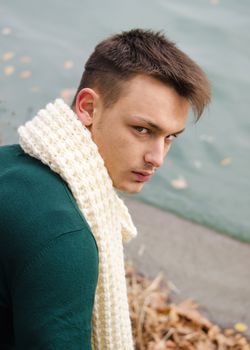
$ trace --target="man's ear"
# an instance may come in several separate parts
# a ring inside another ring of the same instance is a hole
[[[94,110],[98,97],[98,96],[95,91],[89,88],[85,88],[81,90],[80,90],[77,96],[75,106],[75,112],[77,115],[79,119],[86,127],[90,127],[92,125],[93,119],[93,114]]]

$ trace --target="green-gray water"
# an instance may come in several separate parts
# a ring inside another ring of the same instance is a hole
[[[247,0],[236,1],[232,0],[159,0],[153,1],[141,0],[121,2],[116,0],[102,2],[98,1],[20,1],[0,1],[0,92],[0,138],[1,144],[17,142],[16,128],[47,103],[61,95],[67,100],[78,85],[84,63],[96,43],[110,34],[135,27],[163,30],[166,35],[200,64],[208,74],[213,88],[213,102],[198,124],[194,125],[190,122],[186,132],[174,144],[165,164],[138,197],[142,200],[213,228],[239,239],[250,242],[249,198],[250,186],[249,94],[250,90],[250,6]]]

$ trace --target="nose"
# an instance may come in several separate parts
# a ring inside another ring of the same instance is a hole
[[[170,147],[170,145],[166,146],[164,141],[162,142],[158,142],[151,145],[150,149],[146,152],[144,157],[145,163],[149,164],[150,163],[153,167],[157,168],[161,167],[164,161],[164,158]]]

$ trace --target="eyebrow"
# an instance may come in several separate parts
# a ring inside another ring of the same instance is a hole
[[[149,120],[143,118],[138,116],[135,116],[135,118],[141,121],[142,121],[152,128],[158,131],[159,132],[164,132],[164,130],[160,127],[154,123]],[[181,130],[173,133],[170,135],[177,135],[182,133],[183,131],[184,133],[185,128]]]

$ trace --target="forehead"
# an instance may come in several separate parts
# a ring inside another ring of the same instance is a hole
[[[120,98],[117,105],[121,112],[132,118],[138,117],[149,120],[163,130],[169,131],[169,129],[174,129],[179,130],[183,129],[188,115],[189,103],[187,99],[181,96],[171,87],[154,78],[148,76],[140,75],[131,79],[124,88],[124,93]]]

